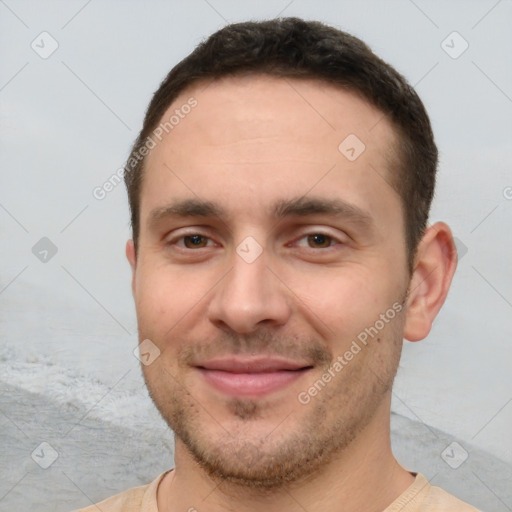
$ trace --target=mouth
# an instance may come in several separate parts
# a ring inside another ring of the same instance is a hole
[[[200,372],[206,383],[221,392],[233,396],[259,397],[284,388],[306,374],[313,366],[283,359],[269,358],[244,358],[230,357],[228,358],[216,359],[199,364],[195,368]]]

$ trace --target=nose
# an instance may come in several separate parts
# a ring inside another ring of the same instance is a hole
[[[249,262],[234,251],[231,261],[231,268],[214,289],[214,294],[210,302],[208,310],[209,320],[218,327],[222,329],[229,329],[240,334],[248,334],[257,330],[264,326],[281,326],[286,324],[291,315],[290,296],[286,287],[278,277],[276,271],[268,267],[268,259],[265,249],[255,261]]]

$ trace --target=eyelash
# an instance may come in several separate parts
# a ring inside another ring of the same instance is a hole
[[[296,240],[297,241],[307,238],[311,236],[320,235],[328,238],[333,243],[327,247],[316,248],[308,247],[307,248],[317,252],[320,250],[326,251],[332,248],[336,245],[343,244],[343,242],[331,235],[320,231],[313,231],[309,233],[306,233]],[[175,246],[177,242],[186,238],[197,236],[201,237],[208,240],[211,240],[211,238],[207,236],[197,232],[192,232],[194,233],[185,234],[170,240],[166,244],[166,246]],[[200,249],[205,249],[209,247],[190,248],[178,246],[182,251],[197,251]]]

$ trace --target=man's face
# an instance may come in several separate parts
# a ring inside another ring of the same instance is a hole
[[[208,473],[249,485],[270,488],[312,473],[341,452],[369,425],[389,422],[390,390],[400,357],[405,312],[404,299],[409,284],[401,203],[390,183],[389,155],[394,136],[391,126],[382,114],[356,95],[318,82],[254,76],[231,78],[195,86],[180,96],[162,118],[164,122],[193,95],[197,102],[151,152],[148,156],[141,197],[139,243],[136,262],[129,244],[128,253],[134,268],[133,288],[141,340],[149,339],[160,349],[160,357],[142,369],[153,400],[177,436],[177,450],[185,448]],[[191,208],[191,201],[214,205],[219,216],[209,208]],[[336,213],[324,207],[336,200],[340,207]]]

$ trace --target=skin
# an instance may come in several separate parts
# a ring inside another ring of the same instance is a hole
[[[137,251],[130,239],[125,250],[133,271],[132,289],[136,306],[140,340],[149,339],[160,349],[160,356],[142,370],[153,400],[176,435],[175,469],[164,478],[157,493],[160,512],[189,510],[300,511],[336,510],[342,502],[344,511],[382,511],[413,483],[414,476],[395,461],[390,448],[390,409],[392,384],[399,362],[404,337],[412,342],[425,338],[446,297],[456,265],[456,252],[449,226],[440,222],[429,227],[420,243],[412,275],[408,275],[402,205],[397,194],[388,184],[395,133],[381,113],[355,94],[314,80],[290,80],[252,75],[196,84],[177,98],[163,119],[194,95],[199,104],[152,150],[147,160],[140,206],[141,226]],[[228,396],[211,387],[193,365],[212,357],[231,353],[278,355],[310,364],[313,368],[284,388],[256,399]],[[369,224],[324,213],[278,219],[271,214],[276,201],[302,197],[344,200],[367,213]],[[306,391],[349,349],[356,337],[396,304],[403,308],[395,315],[306,405],[298,400],[299,393]],[[224,219],[207,216],[179,217],[163,216],[151,223],[152,212],[178,199],[215,201],[227,211]],[[352,162],[337,149],[348,134],[356,134],[367,148]],[[251,264],[244,260],[235,250],[250,235],[263,251]]]

